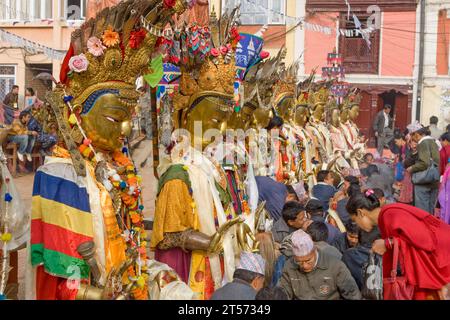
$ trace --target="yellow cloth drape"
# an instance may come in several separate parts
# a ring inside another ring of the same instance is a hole
[[[112,267],[118,268],[126,259],[126,245],[124,239],[121,235],[121,231],[118,225],[111,197],[108,191],[104,187],[103,185],[97,182],[100,193],[100,203],[102,208],[105,230],[105,246],[106,266],[105,264],[106,273],[109,273]]]
[[[164,233],[169,232],[181,232],[191,228],[195,230],[199,230],[198,216],[196,210],[192,208],[193,199],[189,192],[188,186],[181,180],[175,179],[169,181],[165,184],[157,198],[154,221],[150,245],[150,249],[155,249],[159,242],[163,240]]]

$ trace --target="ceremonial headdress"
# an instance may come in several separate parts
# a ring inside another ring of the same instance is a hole
[[[362,97],[360,93],[359,94],[357,89],[353,89],[355,90],[350,91],[346,97],[345,95],[345,97],[342,104],[342,109],[349,109],[356,105],[360,105],[362,98]]]
[[[60,131],[73,160],[78,174],[84,176],[85,170],[81,155],[77,147],[83,140],[89,142],[84,134],[80,124],[80,115],[88,113],[99,98],[104,94],[113,93],[119,98],[120,102],[132,111],[139,96],[135,86],[136,80],[139,76],[149,72],[148,65],[159,36],[146,30],[143,25],[151,25],[161,30],[173,14],[183,12],[187,6],[185,0],[177,0],[169,5],[160,0],[129,0],[122,2],[116,6],[103,9],[96,17],[86,22],[72,33],[70,47],[61,67],[60,81],[54,90],[47,95],[47,99],[51,105],[56,117]]]

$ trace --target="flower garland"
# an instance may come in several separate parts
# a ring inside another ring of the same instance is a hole
[[[138,174],[132,160],[125,155],[129,151],[123,147],[122,152],[118,151],[114,152],[112,156],[117,170],[113,169],[109,171],[109,180],[110,184],[106,183],[105,187],[117,190],[120,194],[121,199],[124,205],[123,218],[125,229],[124,234],[128,247],[138,252],[138,260],[136,265],[129,268],[128,273],[130,279],[136,281],[136,288],[131,291],[134,298],[139,300],[148,298],[148,287],[147,282],[148,276],[145,262],[147,258],[146,251],[147,244],[143,221],[143,211],[144,207],[142,203],[141,188],[142,177]]]

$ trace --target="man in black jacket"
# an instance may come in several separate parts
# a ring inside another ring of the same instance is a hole
[[[390,142],[393,138],[393,126],[394,122],[392,117],[390,116],[391,106],[387,104],[384,106],[383,110],[378,113],[373,124],[373,129],[377,138],[377,150],[381,158],[383,155],[384,147],[389,145]]]

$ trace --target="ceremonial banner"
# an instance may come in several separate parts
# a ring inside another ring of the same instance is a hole
[[[240,39],[236,49],[236,56],[235,56],[237,72],[237,77],[239,80],[243,80],[245,74],[248,69],[255,64],[261,59],[259,55],[262,49],[264,41],[261,37],[256,36],[252,34],[240,33],[241,39]]]

